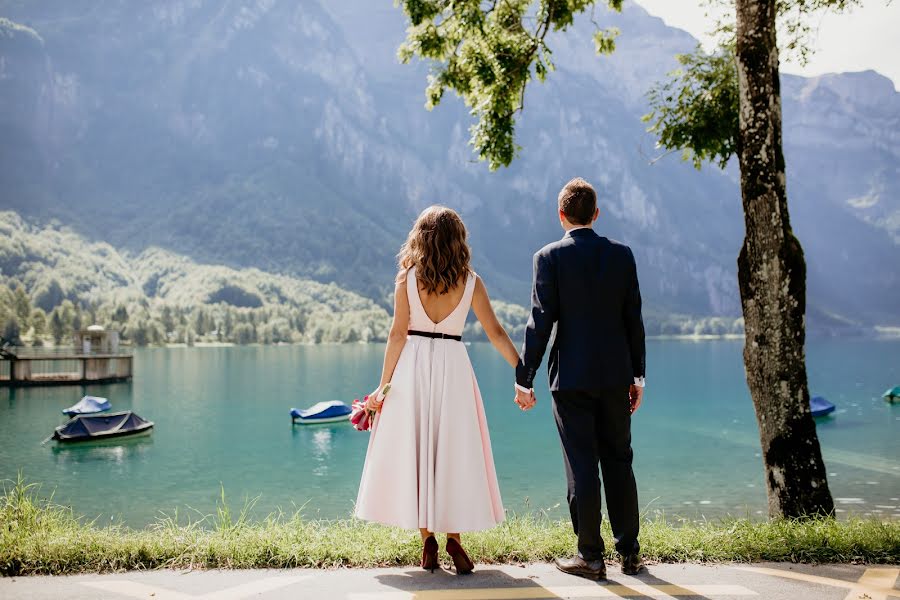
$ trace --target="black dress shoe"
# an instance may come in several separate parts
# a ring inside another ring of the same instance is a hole
[[[626,575],[637,575],[644,567],[640,554],[630,554],[628,555],[622,556],[622,572]]]
[[[568,559],[554,559],[555,566],[562,572],[594,580],[606,579],[606,568],[605,563],[601,558],[600,560],[588,561],[579,556]]]

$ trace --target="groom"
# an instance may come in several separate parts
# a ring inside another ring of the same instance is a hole
[[[578,538],[578,554],[570,559],[556,559],[556,566],[564,572],[597,580],[606,577],[601,526],[600,471],[606,488],[607,507],[617,550],[622,558],[622,573],[633,575],[642,569],[638,540],[639,518],[636,484],[633,472],[630,426],[631,414],[641,405],[645,371],[645,345],[639,288],[634,257],[629,247],[598,235],[591,227],[599,215],[595,190],[587,181],[577,177],[566,184],[558,195],[558,216],[565,233],[561,240],[550,244],[535,254],[531,315],[525,332],[525,342],[516,373],[516,402],[524,411],[534,407],[533,382],[555,324],[556,333],[549,357],[549,376],[554,415],[561,440],[568,483],[567,497],[573,526]]]

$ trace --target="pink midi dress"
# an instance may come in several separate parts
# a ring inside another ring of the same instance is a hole
[[[425,528],[434,532],[467,532],[491,528],[504,520],[504,511],[496,475],[488,429],[481,395],[465,345],[461,341],[409,335],[392,377],[390,390],[372,428],[354,514],[362,519],[409,529]],[[470,272],[462,299],[452,313],[436,324],[426,313],[419,296],[415,272],[413,267],[407,274],[407,291],[410,309],[409,330],[461,335],[471,306],[476,277]]]

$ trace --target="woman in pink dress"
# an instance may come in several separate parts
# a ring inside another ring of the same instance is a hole
[[[436,205],[425,210],[418,218],[400,252],[393,322],[388,340],[379,390],[391,382],[389,393],[382,399],[377,391],[370,394],[370,407],[378,411],[371,433],[355,511],[358,518],[404,528],[419,529],[423,541],[422,568],[433,570],[439,566],[435,532],[447,532],[447,549],[458,574],[469,573],[475,568],[461,544],[460,533],[492,528],[505,518],[496,476],[486,418],[477,381],[461,337],[469,310],[473,309],[490,341],[511,366],[517,365],[518,352],[494,314],[483,282],[470,268],[470,253],[465,226],[456,211]]]

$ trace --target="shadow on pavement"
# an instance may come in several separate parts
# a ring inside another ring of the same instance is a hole
[[[475,572],[470,575],[458,576],[454,573],[443,569],[437,570],[433,573],[422,570],[410,570],[401,575],[393,574],[380,575],[375,578],[382,584],[417,595],[421,592],[423,597],[429,596],[428,592],[438,591],[509,588],[520,588],[527,589],[529,593],[523,593],[522,598],[561,598],[526,576],[520,578],[514,577],[502,571],[494,569],[476,568]]]
[[[634,588],[634,584],[618,581],[615,577],[603,582],[595,582],[572,576],[566,582],[563,586],[553,585],[545,587],[523,573],[523,577],[516,577],[500,570],[482,568],[467,576],[458,576],[451,572],[442,569],[432,573],[420,570],[411,570],[401,574],[386,574],[375,577],[380,583],[413,594],[413,598],[427,598],[435,596],[434,592],[440,591],[442,597],[449,592],[455,590],[517,589],[521,592],[508,597],[513,598],[550,599],[563,597],[553,591],[559,587],[578,586],[589,587],[593,585],[604,588],[604,597],[639,598],[648,598],[664,594],[683,600],[712,600],[707,597],[655,576],[647,570],[630,579],[639,581],[643,590]],[[647,593],[646,586],[653,588],[653,592]]]
[[[640,573],[633,577],[638,580],[643,584],[650,586],[663,593],[678,598],[678,600],[712,600],[706,596],[698,594],[689,589],[680,586],[654,576],[646,566]],[[609,588],[620,596],[630,598],[651,597],[636,590],[631,590],[627,585],[609,580]],[[631,591],[628,593],[618,588],[626,588]]]

